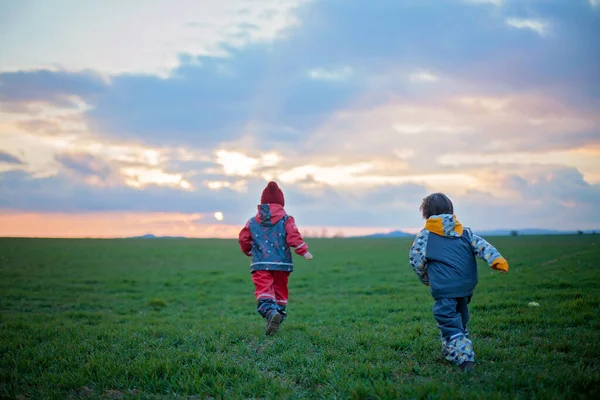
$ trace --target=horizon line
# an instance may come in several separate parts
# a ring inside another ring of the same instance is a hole
[[[69,240],[125,240],[138,239],[142,240],[161,239],[181,239],[204,240],[234,240],[238,238],[234,237],[227,237],[207,236],[199,237],[180,235],[156,235],[149,233],[145,234],[132,236],[35,236],[20,236],[0,235],[0,239],[46,239]],[[574,230],[561,230],[541,228],[525,228],[521,229],[499,229],[473,230],[473,232],[490,236],[515,236],[512,232],[526,236],[571,235],[600,233],[600,229]],[[413,237],[415,234],[401,230],[394,230],[386,233],[378,233],[348,236],[336,234],[327,236],[303,236],[308,239],[358,239],[362,238],[377,239],[394,238],[399,239]],[[394,236],[400,234],[404,236]]]

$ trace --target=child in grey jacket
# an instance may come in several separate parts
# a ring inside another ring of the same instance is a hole
[[[457,365],[462,371],[474,369],[474,351],[467,327],[469,316],[468,306],[478,281],[476,257],[484,259],[492,269],[506,273],[509,268],[508,263],[495,248],[482,238],[473,234],[469,228],[464,228],[455,217],[451,200],[442,193],[434,193],[425,198],[420,207],[423,217],[426,221],[425,228],[418,233],[409,254],[410,264],[422,283],[428,286],[435,301],[433,313],[441,332],[442,352],[445,358]]]

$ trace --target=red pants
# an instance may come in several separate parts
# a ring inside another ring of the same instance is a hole
[[[285,306],[288,300],[288,279],[290,272],[284,271],[270,271],[260,270],[252,273],[252,280],[256,287],[255,294],[257,300],[266,300],[271,299],[275,301],[278,305]]]

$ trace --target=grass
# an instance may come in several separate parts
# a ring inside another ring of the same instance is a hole
[[[484,264],[480,264],[480,281],[470,307],[472,315],[470,326],[476,353],[477,369],[473,374],[461,374],[441,357],[437,328],[431,312],[433,302],[427,288],[422,286],[408,265],[409,240],[373,240],[337,239],[309,241],[315,261],[298,260],[290,281],[289,317],[276,337],[264,337],[264,322],[256,312],[247,259],[238,250],[236,242],[215,240],[76,240],[0,239],[0,398],[290,398],[364,399],[369,398],[486,398],[600,398],[600,237],[593,235],[497,238],[492,241],[510,262],[512,270],[506,276],[493,272]],[[529,302],[538,302],[540,307],[528,307]]]

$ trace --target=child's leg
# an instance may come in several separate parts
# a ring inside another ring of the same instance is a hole
[[[256,287],[255,294],[257,301],[257,310],[262,317],[266,317],[267,313],[271,310],[277,310],[277,304],[275,300],[274,284],[274,279],[271,271],[256,271],[252,273],[252,280]]]
[[[463,334],[461,315],[457,311],[457,299],[440,299],[435,302],[433,309],[433,313],[441,333],[442,339],[448,340],[453,337]]]
[[[274,292],[278,310],[283,316],[285,319],[286,313],[285,311],[288,300],[288,280],[290,272],[282,271],[273,271],[274,277]]]
[[[469,314],[468,304],[470,303],[472,295],[467,297],[457,299],[457,309],[461,316],[463,328],[463,332],[465,333],[465,336],[469,337],[469,331],[467,326],[470,318],[470,312]]]
[[[466,361],[474,361],[474,354],[471,342],[465,334],[463,327],[463,321],[461,313],[458,310],[458,303],[457,299],[440,299],[435,302],[433,309],[434,316],[437,322],[441,332],[442,342],[442,351],[445,358],[457,365],[459,365]]]

